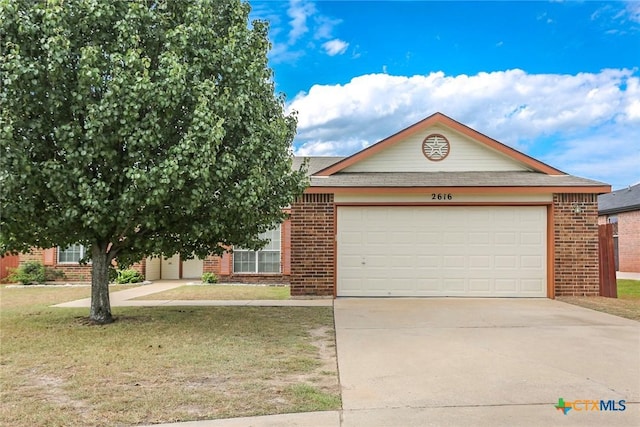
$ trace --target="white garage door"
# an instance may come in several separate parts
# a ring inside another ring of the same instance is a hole
[[[546,297],[546,206],[396,207],[371,207],[339,206],[337,213],[337,296],[421,296]]]

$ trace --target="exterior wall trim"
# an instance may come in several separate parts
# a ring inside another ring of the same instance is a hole
[[[471,194],[502,193],[538,194],[561,193],[597,194],[608,193],[611,187],[605,184],[604,186],[572,187],[310,187],[305,190],[305,194],[378,194],[382,193],[397,194],[401,193],[410,194],[425,194],[435,192],[450,192],[454,191],[458,192]]]

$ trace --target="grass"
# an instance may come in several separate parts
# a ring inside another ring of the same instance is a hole
[[[618,298],[592,297],[559,297],[558,300],[572,304],[626,318],[634,320],[640,321],[640,281],[625,279],[617,279]]]
[[[187,285],[161,292],[136,298],[140,300],[283,300],[290,299],[290,286],[231,285]]]
[[[23,426],[96,426],[131,425],[307,411],[339,409],[341,405],[336,369],[332,311],[330,307],[129,307],[112,309],[117,322],[107,326],[91,326],[86,321],[87,309],[69,309],[51,308],[51,304],[88,297],[90,288],[4,288],[0,289],[0,381],[0,425]]]

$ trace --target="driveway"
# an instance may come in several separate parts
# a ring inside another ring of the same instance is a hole
[[[548,299],[357,299],[339,298],[334,302],[338,356],[343,405],[342,425],[346,427],[367,426],[435,426],[556,425],[631,426],[640,425],[640,323]],[[554,407],[560,397],[566,402],[581,400],[614,400],[618,409],[620,400],[626,400],[626,411],[600,411],[584,410],[587,404],[579,403],[565,415]]]

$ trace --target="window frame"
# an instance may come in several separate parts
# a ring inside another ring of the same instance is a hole
[[[261,249],[256,251],[242,248],[234,248],[232,256],[232,273],[235,275],[275,275],[282,274],[282,225],[278,223],[278,226],[272,230],[259,234],[262,239],[266,233],[275,233],[277,230],[278,242],[278,249]],[[269,254],[278,253],[278,270],[265,272],[263,271],[259,271],[260,261],[260,253],[271,253]],[[236,254],[253,254],[253,271],[236,271]],[[274,241],[270,238],[270,242]],[[265,247],[269,246],[269,242]]]
[[[63,249],[62,247],[58,246],[57,249],[56,259],[56,263],[60,265],[75,265],[80,264],[79,260],[84,258],[86,256],[87,252],[85,245],[79,244],[73,244]],[[61,261],[60,255],[72,247],[76,247],[77,245],[80,249],[80,256],[77,261]],[[87,262],[90,264],[92,261]]]

